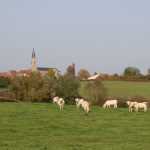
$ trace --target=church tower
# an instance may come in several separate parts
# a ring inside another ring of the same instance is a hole
[[[37,71],[37,69],[36,58],[34,48],[33,48],[31,62],[31,71],[33,72]]]

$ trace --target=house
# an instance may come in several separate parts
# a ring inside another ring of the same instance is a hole
[[[100,77],[100,74],[95,74],[97,75],[94,75],[88,78],[87,80],[94,80]]]

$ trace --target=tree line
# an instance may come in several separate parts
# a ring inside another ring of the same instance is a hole
[[[82,83],[79,77],[75,75],[75,66],[74,64],[67,67],[65,75],[60,75],[59,77],[55,77],[55,73],[50,69],[46,75],[42,75],[41,73],[37,72],[32,72],[26,76],[17,76],[13,78],[9,78],[3,77],[1,78],[0,83],[5,83],[5,87],[7,87],[12,93],[14,98],[20,101],[31,102],[50,102],[56,96],[62,97],[66,100],[64,101],[68,104],[72,104],[75,103],[74,99],[77,98],[82,98],[87,100],[92,104],[96,105],[102,103],[106,98],[107,93],[107,89],[104,86],[104,85],[100,79],[98,79],[93,82],[88,82],[84,87],[84,92],[85,90],[87,96],[83,98],[80,94],[80,87]],[[7,79],[9,81],[6,83]]]
[[[126,67],[121,75],[120,75],[116,73],[115,73],[112,75],[101,73],[99,77],[100,79],[105,80],[120,80],[135,81],[150,81],[150,69],[147,70],[147,74],[145,75],[142,74],[138,68],[129,66],[130,67]],[[88,79],[89,76],[90,78],[91,74],[87,71],[89,70],[83,69],[81,69],[78,74],[78,76],[77,74],[78,78],[83,79]],[[94,75],[97,74],[95,71]]]
[[[85,87],[85,91],[87,91],[87,97],[81,97],[80,92],[79,92],[81,84],[80,80],[76,77],[71,75],[66,74],[57,78],[47,75],[43,76],[39,73],[38,72],[34,72],[32,73],[31,73],[27,76],[20,76],[16,77],[11,80],[11,84],[9,86],[14,95],[14,98],[21,101],[30,102],[50,102],[56,96],[63,97],[65,100],[67,104],[71,104],[75,103],[74,100],[76,98],[86,98],[92,104],[96,105],[103,101],[106,97],[106,95],[107,91],[102,82],[98,79],[93,82],[89,82]]]
[[[86,99],[91,103],[89,104],[98,105],[103,104],[104,102],[107,98],[107,89],[104,85],[102,81],[103,80],[135,80],[144,79],[148,80],[150,79],[150,75],[149,73],[146,77],[142,75],[141,74],[139,69],[134,67],[129,67],[125,68],[123,75],[119,75],[115,74],[113,75],[101,74],[100,78],[97,79],[93,81],[89,81],[85,83],[84,89],[86,97],[82,97],[80,94],[81,86],[81,80],[83,79],[87,79],[90,75],[90,73],[85,69],[81,69],[78,74],[77,76],[75,73],[75,64],[68,66],[64,75],[60,75],[60,76],[56,78],[54,72],[50,69],[47,74],[43,76],[43,75],[38,72],[32,72],[26,76],[18,76],[13,78],[1,77],[0,78],[0,88],[7,88],[11,91],[14,98],[21,101],[30,102],[49,102],[56,96],[63,97],[65,100],[67,104],[73,104],[75,98],[82,98]]]

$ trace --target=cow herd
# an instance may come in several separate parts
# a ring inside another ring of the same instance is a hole
[[[130,112],[132,112],[133,108],[137,113],[140,107],[140,109],[144,109],[144,112],[146,112],[148,107],[148,103],[146,102],[139,102],[141,103],[134,101],[136,102],[127,101],[126,104],[128,105],[129,111]],[[83,99],[77,98],[76,97],[75,101],[77,109],[79,109],[81,106],[87,116],[90,110],[89,106],[89,102]],[[112,106],[115,108],[117,108],[117,104],[118,100],[114,99],[115,100],[106,100],[104,104],[103,103],[103,108],[110,108]],[[53,98],[53,104],[57,104],[59,106],[60,110],[62,110],[64,106],[65,102],[66,101],[62,98],[60,98],[57,96]]]

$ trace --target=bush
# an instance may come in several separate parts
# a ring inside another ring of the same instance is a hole
[[[132,96],[130,99],[130,101],[145,102],[148,102],[149,100],[142,96],[134,95],[136,96]]]
[[[115,99],[119,100],[118,101],[118,102],[117,106],[120,107],[124,108],[128,107],[126,103],[128,100],[129,102],[129,98],[125,96],[123,97],[116,97]]]
[[[64,75],[66,76],[61,76],[61,77],[57,79],[55,91],[55,95],[61,97],[63,97],[66,102],[66,103],[71,104],[75,103],[74,102],[74,99],[77,97],[79,97],[79,91],[80,83],[78,79],[74,76],[70,75]]]
[[[78,97],[79,97],[79,91],[80,83],[78,79],[73,76],[65,75],[67,76],[61,76],[58,78],[54,78],[48,75],[46,76],[41,76],[41,74],[36,72],[37,73],[32,73],[28,75],[30,76],[23,76],[14,78],[12,81],[11,87],[10,87],[14,93],[16,99],[21,101],[36,102],[48,102],[55,96],[63,97],[65,99],[66,103],[73,103],[75,98]]]
[[[128,101],[132,101],[143,102],[150,102],[149,100],[144,97],[136,95],[134,96],[131,97],[131,98],[124,96],[126,97],[119,97],[115,96],[110,99],[117,99],[118,101],[118,105],[117,103],[118,107],[126,108],[129,106],[125,103]]]
[[[48,78],[42,77],[40,73],[32,73],[28,75],[30,76],[25,76],[17,77],[12,80],[11,88],[15,94],[15,98],[18,100],[23,101],[34,102],[38,102],[49,101],[50,97],[52,92],[53,94],[54,90],[52,82],[49,84],[52,79]]]
[[[9,86],[10,82],[10,78],[5,77],[1,76],[0,77],[0,88],[7,88]]]
[[[102,105],[106,99],[107,97],[107,90],[104,86],[104,85],[100,79],[96,79],[96,80],[91,81],[86,84],[85,88],[85,92],[87,96],[87,98],[90,103],[90,104],[97,105]]]

